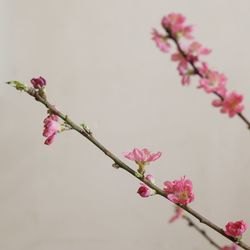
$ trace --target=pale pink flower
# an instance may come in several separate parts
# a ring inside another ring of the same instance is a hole
[[[144,165],[154,161],[158,159],[161,155],[163,153],[159,152],[155,153],[150,153],[150,151],[149,150],[145,148],[141,149],[135,148],[132,152],[128,152],[123,154],[127,159],[134,161],[138,164],[140,165]]]
[[[183,215],[184,210],[181,208],[177,206],[176,205],[175,214],[169,219],[169,223],[171,223],[182,217]]]
[[[155,191],[148,187],[146,184],[142,183],[141,183],[139,188],[138,188],[137,192],[141,197],[145,198],[150,196],[156,193],[155,192]],[[149,182],[150,182],[154,184],[155,182],[154,177],[150,174],[145,177]]]
[[[183,49],[187,56],[187,60],[190,62],[195,62],[199,61],[199,56],[203,55],[207,55],[212,52],[211,51],[211,50],[207,48],[205,48],[199,43],[195,41],[188,46],[188,47]]]
[[[200,79],[199,84],[201,84],[197,87],[202,88],[203,88],[206,93],[210,93],[214,92],[218,93],[223,96],[225,96],[226,92],[226,89],[227,77],[223,74],[216,71],[211,71],[208,69],[207,68],[206,72],[204,68],[201,72],[204,76],[204,77]]]
[[[193,201],[194,200],[194,196],[192,183],[191,180],[185,179],[185,176],[179,180],[171,181],[173,182],[168,181],[164,182],[164,190],[167,194],[168,199],[175,203],[185,205]]]
[[[41,77],[31,79],[31,82],[34,88],[38,89],[43,87],[46,86],[46,81],[43,77],[39,76]]]
[[[231,93],[224,96],[223,99],[224,100],[214,100],[212,103],[213,106],[217,107],[221,107],[221,113],[228,113],[229,117],[232,117],[239,113],[243,111],[244,107],[241,103],[242,103],[243,97],[242,95],[238,94],[235,92],[231,92]]]
[[[187,54],[191,54],[195,56],[196,54],[196,56],[203,55],[207,55],[211,53],[211,49],[206,48],[204,47],[199,43],[195,41],[193,42],[189,45],[187,50]]]
[[[248,225],[242,220],[234,222],[228,222],[225,227],[226,228],[225,233],[229,236],[235,237],[237,238],[241,238],[243,233],[247,230]]]
[[[179,74],[182,78],[181,82],[183,86],[184,85],[188,85],[190,82],[190,78],[192,74],[193,76],[193,70],[189,68],[189,64],[187,60],[178,52],[171,55],[171,60],[173,61],[177,61],[178,63],[177,69],[179,73]]]
[[[225,246],[222,248],[220,249],[223,250],[237,250],[238,248],[238,246],[234,243],[230,246]]]
[[[186,59],[182,56],[183,55],[178,52],[175,53],[174,52],[171,56],[171,60],[177,62],[179,62],[179,64],[183,64],[183,66],[186,65],[188,65],[188,63]]]
[[[180,76],[182,77],[181,83],[183,84],[181,85],[189,85],[190,83],[190,78],[193,74],[193,70],[191,69],[189,69],[188,65],[182,64],[180,63],[177,68],[178,71]]]
[[[50,145],[54,140],[57,133],[58,132],[61,130],[61,126],[59,122],[58,121],[58,116],[53,114],[49,114],[44,120],[44,125],[43,136],[48,138],[45,140],[45,144],[48,145]]]
[[[162,22],[162,26],[166,29],[172,33],[170,34],[176,36],[174,37],[178,37],[182,36],[188,39],[192,39],[193,38],[191,34],[191,33],[193,30],[192,26],[190,25],[186,25],[184,24],[186,19],[182,14],[172,13],[168,15],[163,17]]]
[[[152,40],[154,40],[156,44],[157,47],[163,52],[169,52],[169,51],[171,47],[172,46],[168,43],[167,38],[167,37],[162,35],[155,29],[153,29],[152,34]]]

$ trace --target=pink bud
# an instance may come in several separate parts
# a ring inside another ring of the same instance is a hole
[[[43,87],[46,86],[46,81],[43,77],[39,76],[41,77],[31,79],[31,82],[34,88],[38,89]]]
[[[149,187],[148,188],[145,184],[141,184],[141,185],[138,190],[137,192],[141,197],[145,198],[150,196],[151,195],[151,191]]]

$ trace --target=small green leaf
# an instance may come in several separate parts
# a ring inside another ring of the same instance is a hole
[[[22,91],[27,91],[27,86],[24,84],[18,81],[10,81],[6,83],[9,84],[16,88],[17,90]]]
[[[143,176],[143,175],[137,172],[135,172],[135,176],[138,178],[142,178]]]

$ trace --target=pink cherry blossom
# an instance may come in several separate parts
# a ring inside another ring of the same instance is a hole
[[[212,103],[213,106],[217,107],[221,107],[221,113],[228,113],[229,117],[232,117],[239,113],[243,111],[244,107],[241,103],[243,99],[243,96],[235,92],[231,92],[231,93],[224,96],[223,99],[224,100],[214,100]]]
[[[211,50],[207,48],[205,48],[199,43],[195,41],[194,40],[185,50],[185,48],[183,49],[187,56],[187,60],[190,62],[195,62],[199,61],[199,56],[203,55],[207,55],[212,52],[211,51]]]
[[[193,30],[192,26],[190,25],[186,25],[184,24],[186,19],[182,14],[172,13],[168,15],[163,17],[162,22],[162,26],[166,29],[171,32],[171,36],[172,35],[178,38],[178,37],[182,36],[186,38],[187,39],[191,39],[193,38],[191,34]]]
[[[237,250],[238,248],[238,246],[237,245],[233,243],[231,246],[225,246],[220,249],[222,250]]]
[[[193,70],[189,68],[187,64],[184,64],[180,63],[177,68],[178,71],[180,76],[181,76],[181,81],[182,85],[189,85],[190,83],[190,78],[193,74]]]
[[[55,114],[51,114],[45,118],[44,121],[44,125],[43,136],[48,138],[43,142],[47,145],[50,145],[54,140],[57,133],[58,132],[61,130],[61,126],[59,122],[58,124],[58,116],[54,115]]]
[[[43,87],[46,86],[46,81],[43,77],[39,76],[41,77],[31,79],[31,82],[34,88],[38,89]]]
[[[141,183],[139,188],[138,188],[137,192],[141,197],[145,198],[150,196],[156,193],[155,192],[155,191],[148,187],[146,184],[142,183]],[[149,182],[150,182],[154,184],[155,182],[154,177],[150,174],[145,177]]]
[[[162,35],[155,29],[153,29],[152,34],[152,40],[154,40],[156,44],[156,45],[162,52],[166,52],[166,53],[170,51],[171,45],[168,43],[167,38],[167,37]]]
[[[141,149],[135,148],[132,152],[128,152],[123,154],[127,159],[134,161],[138,164],[140,165],[144,165],[154,161],[158,159],[161,155],[163,153],[159,152],[155,153],[150,153],[150,151],[149,150],[145,148]]]
[[[169,223],[171,223],[182,217],[183,215],[184,210],[181,208],[177,206],[176,205],[175,214],[169,219]]]
[[[168,181],[164,182],[164,190],[167,194],[168,199],[175,203],[185,205],[193,201],[194,200],[194,196],[192,183],[191,180],[186,179],[185,176],[179,180],[171,181],[173,182]]]
[[[203,88],[206,93],[210,93],[214,92],[218,93],[222,96],[226,96],[225,95],[227,91],[226,88],[227,78],[225,75],[220,73],[216,71],[212,71],[208,68],[207,64],[203,63],[203,66],[199,69],[200,73],[204,76],[200,79],[199,84],[201,84],[197,87],[202,88]]]
[[[203,55],[207,55],[211,53],[211,49],[206,48],[202,46],[203,45],[196,41],[193,41],[188,47],[187,52],[188,54],[197,55],[195,56]]]
[[[182,53],[178,52],[174,53],[171,57],[172,61],[176,61],[184,65],[188,64],[190,62],[195,62],[199,61],[199,56],[202,55],[207,55],[212,51],[209,49],[205,48],[199,43],[195,41],[194,41],[186,47],[183,47],[182,49],[186,56],[185,58]]]
[[[229,236],[240,238],[241,238],[243,233],[247,230],[248,225],[242,220],[234,222],[228,222],[225,227],[226,228],[225,233]]]

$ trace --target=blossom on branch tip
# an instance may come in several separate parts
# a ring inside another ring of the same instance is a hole
[[[241,104],[243,100],[243,96],[235,92],[231,92],[231,93],[224,96],[222,100],[221,99],[212,101],[212,105],[215,107],[220,107],[221,109],[221,113],[228,113],[229,117],[232,117],[236,115],[237,114],[242,112],[244,108],[245,107]]]
[[[186,25],[184,24],[186,19],[182,14],[174,13],[172,13],[168,15],[163,17],[161,22],[163,27],[164,28],[168,30],[171,34],[172,35],[177,38],[182,36],[186,38],[187,39],[191,39],[193,38],[191,34],[193,30],[193,27],[190,25]]]
[[[168,43],[167,38],[167,37],[162,35],[155,29],[153,29],[152,34],[152,40],[154,40],[156,44],[156,45],[162,52],[166,52],[166,53],[170,51],[171,45]]]
[[[183,216],[184,210],[181,208],[177,206],[176,206],[175,210],[175,214],[169,219],[169,223],[171,223],[175,221]]]
[[[46,85],[46,81],[43,77],[39,76],[41,77],[31,79],[31,82],[32,84],[35,89],[39,89],[45,87]]]
[[[141,183],[139,188],[138,188],[137,192],[141,197],[145,198],[151,196],[155,194],[155,191],[148,187],[146,184],[142,183]],[[150,182],[154,184],[155,184],[155,182],[154,177],[150,174],[145,177],[149,182]]]
[[[139,166],[138,171],[139,173],[144,174],[145,170],[144,169],[145,165],[146,165],[156,160],[160,157],[162,153],[160,152],[155,153],[151,153],[148,149],[144,148],[142,149],[134,148],[132,152],[129,152],[123,153],[123,156],[130,160],[135,161],[135,163]]]
[[[238,248],[238,246],[234,243],[230,246],[225,246],[220,249],[222,250],[237,250]]]
[[[171,181],[173,182],[168,181],[164,182],[164,190],[167,194],[168,199],[177,204],[186,205],[194,200],[193,186],[191,180],[185,178],[185,176],[179,180]]]
[[[243,233],[247,230],[248,226],[243,220],[239,220],[241,221],[232,222],[228,222],[225,227],[226,228],[225,233],[226,235],[241,239]]]
[[[59,119],[57,115],[51,114],[45,118],[43,122],[44,122],[44,125],[43,136],[47,138],[44,143],[44,144],[49,145],[54,141],[56,135],[60,130],[61,132],[61,126],[57,119]]]

